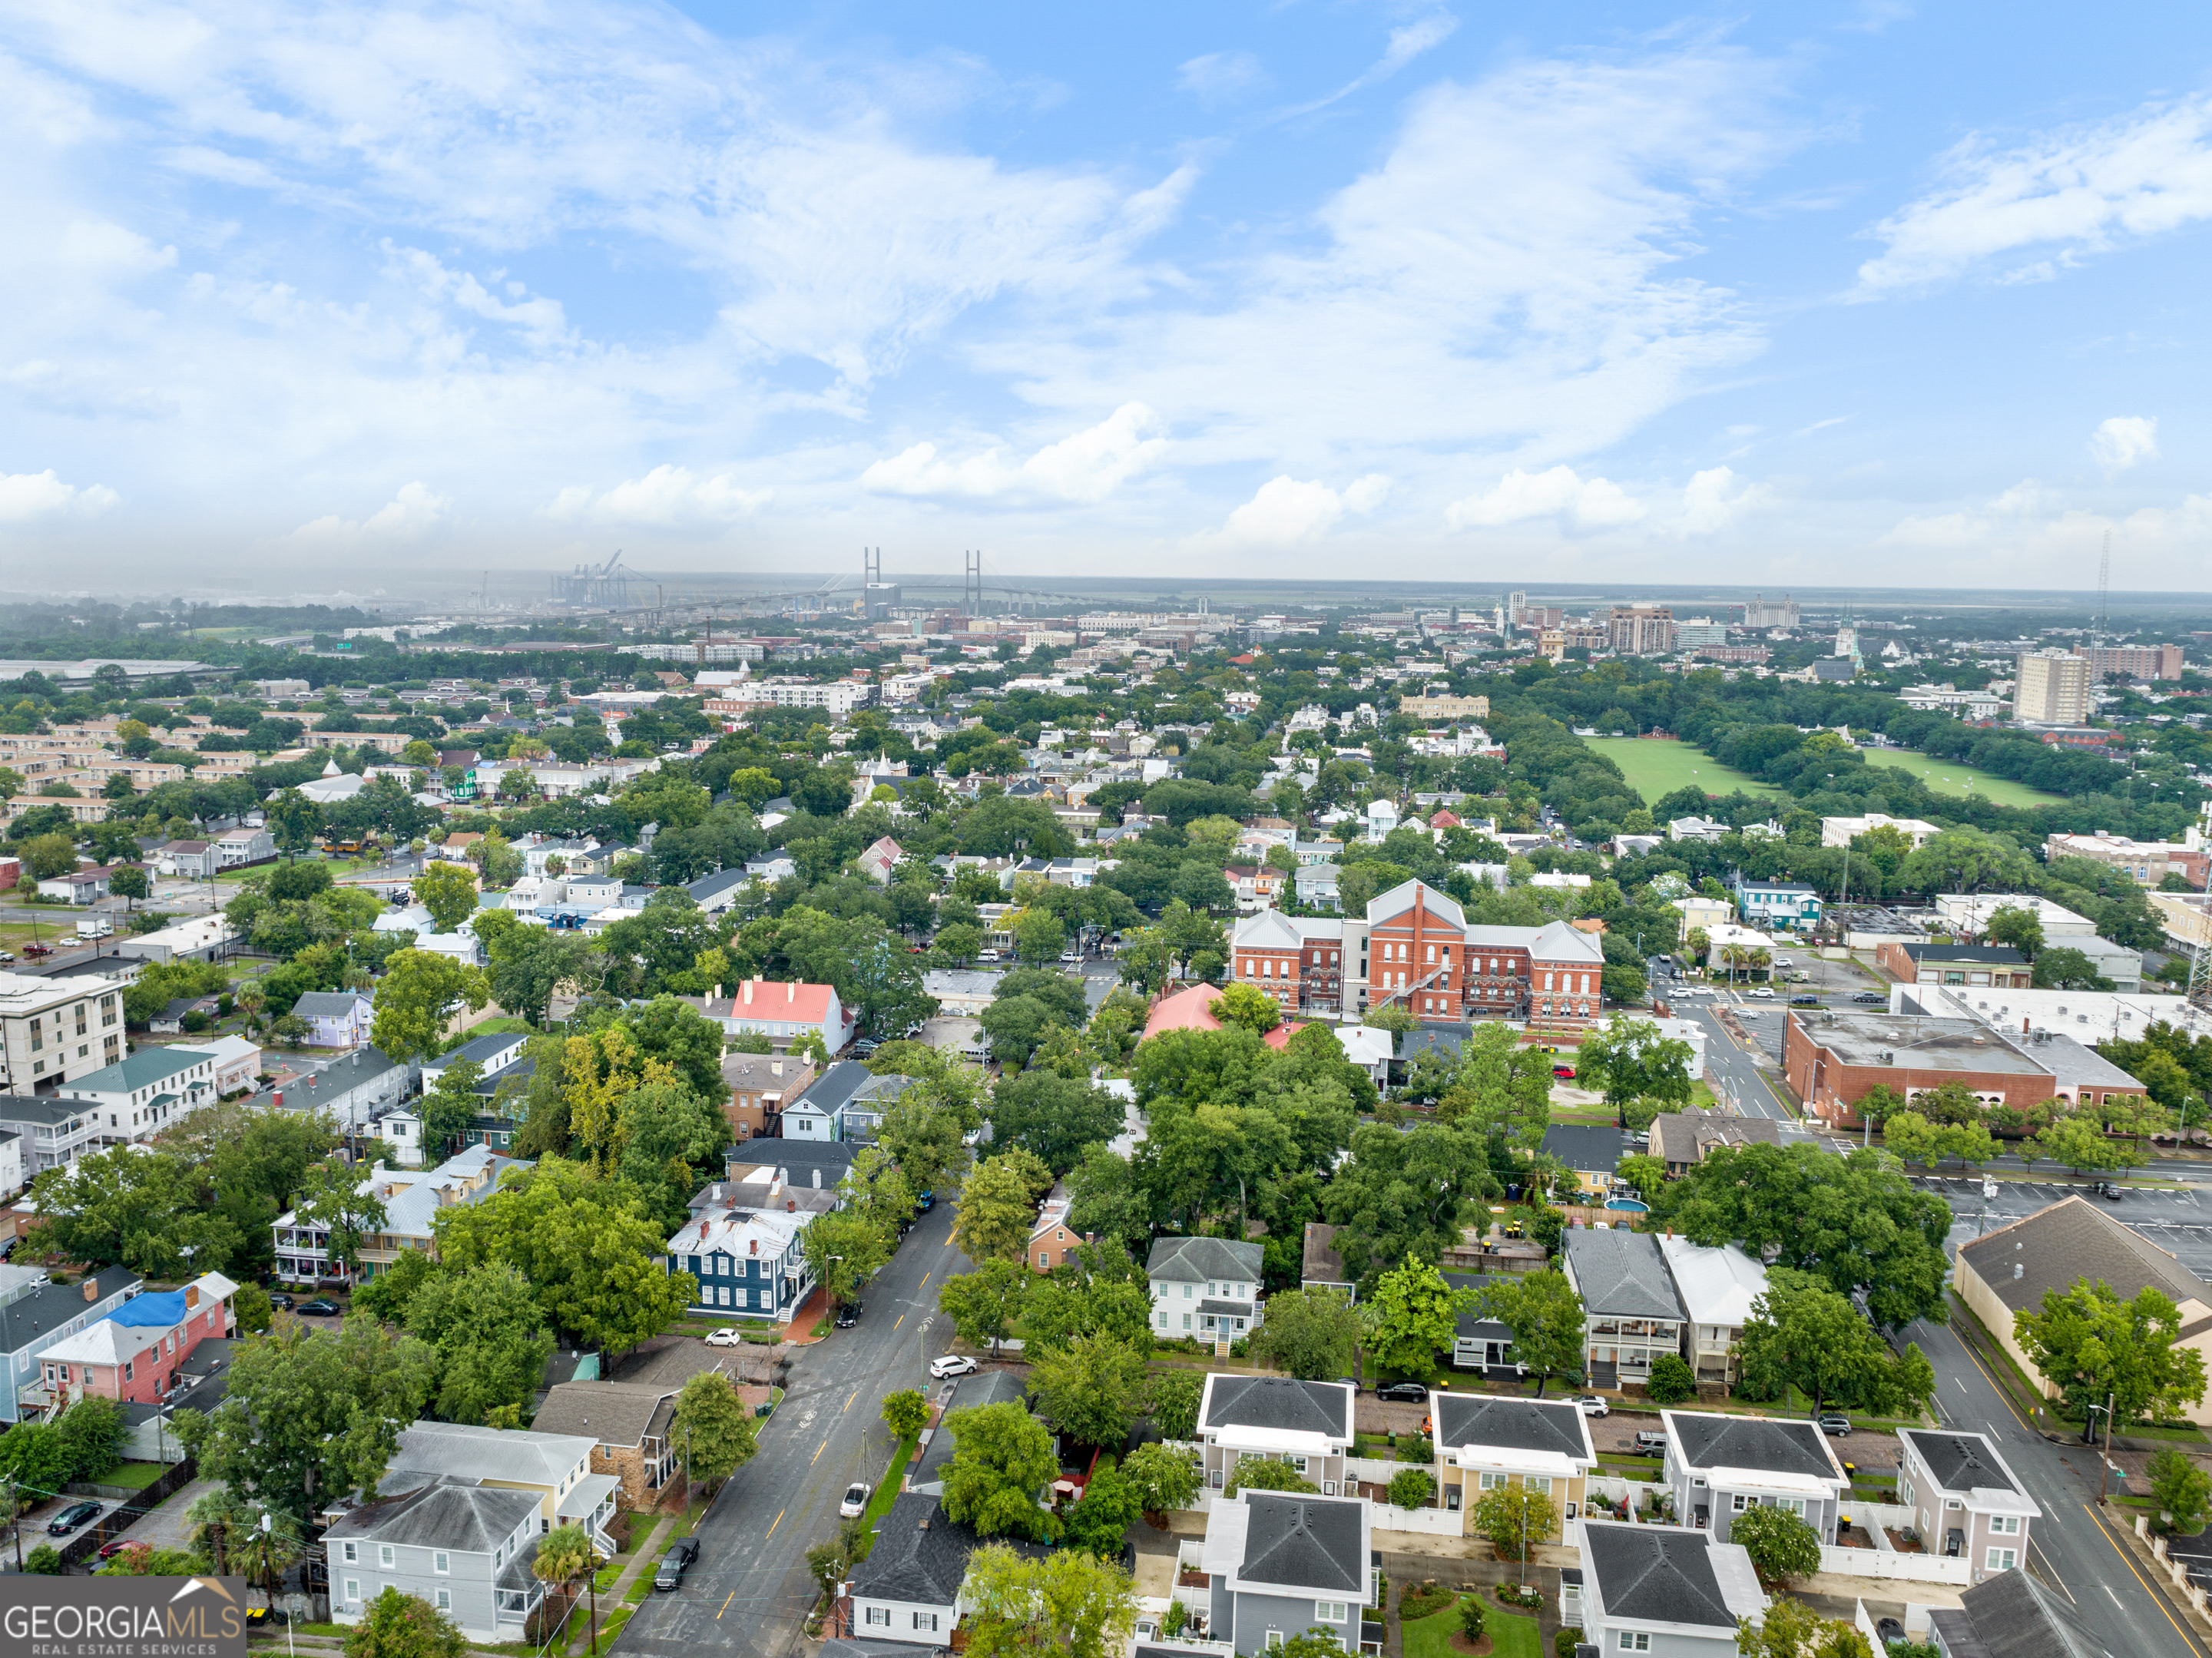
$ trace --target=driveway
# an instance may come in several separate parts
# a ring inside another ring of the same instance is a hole
[[[945,1203],[919,1222],[898,1253],[867,1289],[863,1322],[793,1353],[784,1405],[762,1427],[758,1453],[722,1487],[696,1530],[702,1553],[679,1590],[652,1596],[632,1617],[613,1649],[625,1658],[714,1658],[734,1652],[757,1658],[784,1658],[799,1648],[803,1620],[817,1594],[803,1561],[806,1549],[835,1535],[836,1503],[850,1481],[878,1482],[894,1445],[878,1413],[884,1394],[905,1388],[927,1388],[927,1361],[951,1346],[951,1324],[935,1310],[936,1291],[946,1277],[969,1270],[969,1262],[949,1243],[953,1205]]]

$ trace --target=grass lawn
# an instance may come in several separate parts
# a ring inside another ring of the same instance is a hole
[[[2062,803],[2062,798],[1958,762],[1940,760],[1906,750],[1870,750],[1863,751],[1869,767],[1894,767],[1913,774],[1935,793],[1954,796],[1985,798],[2002,805],[2021,807]]]
[[[1535,1618],[1509,1612],[1486,1595],[1462,1599],[1480,1599],[1486,1606],[1486,1627],[1496,1658],[1543,1658],[1539,1625]],[[1449,1644],[1449,1637],[1460,1629],[1457,1605],[1449,1609],[1401,1625],[1404,1658],[1457,1658]]]
[[[884,1477],[873,1493],[862,1517],[862,1524],[871,1532],[896,1500],[903,1471],[917,1448],[918,1438],[908,1437],[902,1440],[892,1457]]]
[[[448,1047],[459,1047],[480,1035],[502,1034],[536,1035],[536,1031],[524,1018],[514,1016],[502,1016],[484,1020],[467,1028],[454,1037]]]
[[[1784,791],[1723,765],[1690,744],[1680,740],[1621,738],[1584,738],[1581,741],[1619,766],[1628,783],[1650,804],[1686,785],[1695,785],[1711,795],[1725,795],[1739,789],[1754,795],[1782,796]]]
[[[125,1461],[100,1478],[96,1483],[135,1490],[143,1490],[157,1481],[165,1471],[167,1465],[155,1462]]]

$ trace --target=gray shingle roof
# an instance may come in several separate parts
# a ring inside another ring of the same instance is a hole
[[[1908,1429],[1899,1431],[1917,1451],[1936,1480],[1945,1491],[1964,1492],[1978,1487],[1994,1490],[2018,1490],[2017,1484],[1998,1460],[1985,1436],[1977,1433],[1957,1433]]]
[[[908,1485],[915,1491],[941,1482],[943,1466],[950,1461],[956,1448],[956,1435],[943,1424],[955,1412],[1002,1403],[1015,1403],[1027,1408],[1026,1384],[1021,1374],[1008,1370],[985,1370],[961,1378],[945,1403],[939,1426],[921,1452],[908,1476]]]
[[[1611,1174],[1616,1169],[1624,1149],[1622,1131],[1611,1125],[1562,1125],[1547,1127],[1541,1143],[1541,1150],[1575,1171]]]
[[[1710,1534],[1663,1527],[1590,1523],[1584,1527],[1583,1566],[1595,1578],[1600,1600],[1608,1619],[1640,1622],[1663,1622],[1735,1629],[1737,1621],[1725,1600],[1709,1552]]]
[[[1686,1321],[1686,1317],[1655,1238],[1619,1229],[1602,1230],[1577,1229],[1565,1234],[1564,1252],[1588,1311],[1595,1315]]]
[[[302,1018],[322,1017],[341,1018],[351,1017],[358,1003],[371,999],[355,992],[331,993],[310,992],[302,994],[295,1004],[292,1011]]]
[[[1178,1282],[1243,1281],[1257,1284],[1261,1277],[1263,1249],[1260,1243],[1204,1237],[1165,1237],[1155,1240],[1147,1260],[1147,1277]]]
[[[542,1494],[532,1491],[434,1482],[402,1494],[362,1504],[347,1512],[329,1527],[325,1540],[371,1540],[454,1551],[489,1553],[506,1542],[540,1507]]]
[[[2173,1258],[2083,1199],[2069,1197],[1960,1247],[1958,1260],[1972,1267],[1994,1295],[2012,1312],[2039,1305],[2046,1290],[2066,1291],[2081,1277],[2105,1282],[2122,1301],[2130,1299],[2149,1285],[2178,1303],[2192,1299],[2212,1303],[2212,1290]],[[2013,1277],[2015,1265],[2024,1269],[2019,1278]],[[2198,1326],[2185,1325],[2185,1336]]]
[[[879,1525],[868,1559],[854,1569],[851,1593],[855,1599],[887,1600],[948,1607],[954,1603],[979,1539],[969,1527],[951,1521],[933,1495],[908,1492],[899,1496]],[[1048,1552],[1016,1540],[1011,1545],[1018,1552],[1042,1558]]]
[[[1953,1658],[2112,1658],[2109,1649],[2087,1632],[2072,1609],[2023,1570],[2001,1572],[1963,1593],[1960,1609],[1939,1608],[1931,1615]]]
[[[1749,1418],[1711,1413],[1667,1412],[1662,1414],[1687,1465],[1700,1467],[1723,1467],[1833,1479],[1842,1477],[1828,1451],[1826,1436],[1813,1422]]]
[[[1341,1383],[1303,1381],[1275,1376],[1246,1376],[1217,1373],[1212,1376],[1200,1430],[1240,1426],[1316,1432],[1343,1438],[1349,1431],[1351,1389]]]
[[[1547,1451],[1577,1459],[1589,1457],[1579,1407],[1570,1400],[1547,1401],[1499,1396],[1432,1393],[1431,1400],[1438,1443],[1453,1447],[1474,1444],[1500,1448]]]
[[[143,1284],[139,1275],[122,1266],[109,1266],[94,1276],[97,1294],[90,1303],[84,1299],[82,1284],[63,1286],[51,1284],[21,1294],[0,1309],[0,1352],[20,1352],[35,1340],[62,1327],[125,1288]]]
[[[589,1380],[562,1382],[551,1388],[532,1422],[532,1431],[590,1437],[603,1444],[631,1448],[641,1444],[654,1419],[678,1390],[657,1385]]]
[[[1239,1577],[1245,1582],[1339,1592],[1364,1599],[1366,1561],[1364,1557],[1360,1505],[1358,1501],[1309,1497],[1282,1493],[1251,1492],[1244,1499],[1250,1512]]]

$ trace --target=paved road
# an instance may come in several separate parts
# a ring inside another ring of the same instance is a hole
[[[2141,1573],[2094,1507],[2099,1459],[2092,1448],[2055,1446],[2029,1430],[1954,1331],[1919,1322],[1906,1332],[1928,1357],[1938,1376],[1937,1412],[1948,1424],[1989,1434],[2044,1515],[2033,1522],[2027,1566],[2039,1580],[2070,1601],[2094,1637],[2122,1658],[2209,1658],[2207,1644],[2193,1634],[2167,1597]]]
[[[1706,1029],[1706,1079],[1718,1100],[1744,1114],[1769,1117],[1784,1124],[1784,1142],[1817,1138],[1801,1125],[1769,1082],[1757,1048],[1738,1041],[1717,1017],[1718,1005],[1730,1005],[1741,1018],[1747,1011],[1745,1005],[1723,996],[1686,998],[1675,1005],[1680,1014],[1697,1020]]]
[[[2118,1201],[2091,1196],[2086,1182],[2062,1179],[1996,1181],[1995,1196],[1986,1196],[1981,1179],[1938,1176],[1914,1177],[1913,1184],[1943,1197],[1953,1207],[1954,1220],[1946,1248],[1954,1254],[1960,1244],[2069,1196],[2081,1196],[2171,1254],[2198,1276],[2212,1276],[2212,1205],[2196,1187],[2166,1190],[2132,1188]]]
[[[816,1594],[803,1560],[807,1548],[835,1534],[836,1506],[848,1483],[879,1481],[892,1446],[878,1412],[884,1395],[903,1387],[927,1388],[926,1363],[951,1345],[951,1323],[935,1312],[936,1291],[947,1276],[968,1270],[969,1262],[949,1242],[952,1206],[944,1203],[914,1228],[902,1248],[866,1291],[862,1323],[796,1354],[786,1400],[763,1429],[757,1455],[726,1484],[696,1530],[702,1553],[679,1590],[652,1595],[627,1625],[614,1649],[626,1658],[698,1658],[738,1653],[758,1658],[788,1658],[799,1649],[803,1619]]]

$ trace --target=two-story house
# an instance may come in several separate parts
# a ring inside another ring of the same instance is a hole
[[[817,1073],[811,1060],[766,1054],[735,1054],[726,1056],[721,1064],[721,1074],[729,1096],[722,1108],[734,1139],[741,1140],[779,1135],[781,1114],[787,1103],[798,1098],[814,1081]]]
[[[1648,1382],[1651,1362],[1661,1354],[1680,1355],[1686,1316],[1653,1236],[1622,1230],[1575,1229],[1564,1235],[1561,1258],[1565,1274],[1585,1307],[1584,1351],[1589,1385],[1601,1389]]]
[[[787,1321],[816,1284],[800,1243],[805,1218],[784,1210],[743,1211],[735,1208],[703,1213],[680,1227],[668,1242],[665,1257],[671,1274],[688,1273],[696,1284],[692,1306],[696,1312],[773,1322]]]
[[[1755,929],[1805,932],[1818,928],[1823,912],[1822,902],[1815,888],[1799,883],[1740,881],[1732,887],[1744,926]]]
[[[46,1351],[105,1319],[142,1291],[144,1279],[123,1266],[110,1266],[72,1286],[52,1285],[44,1270],[0,1264],[0,1421],[13,1423],[44,1411],[49,1403],[40,1368]]]
[[[1577,1189],[1584,1199],[1602,1203],[1614,1186],[1618,1165],[1624,1151],[1635,1149],[1626,1143],[1622,1131],[1613,1125],[1557,1124],[1546,1129],[1540,1148],[1574,1175]]]
[[[1350,1383],[1304,1381],[1280,1376],[1240,1376],[1211,1372],[1204,1384],[1196,1426],[1206,1488],[1222,1491],[1240,1456],[1254,1456],[1285,1461],[1328,1497],[1345,1489],[1344,1460],[1352,1448],[1354,1390]]]
[[[1056,1183],[1042,1202],[1027,1245],[1025,1259],[1036,1272],[1048,1272],[1068,1261],[1088,1241],[1085,1235],[1073,1230],[1067,1224],[1072,1199],[1064,1181]]]
[[[179,1367],[203,1339],[228,1338],[235,1326],[230,1303],[238,1286],[222,1274],[209,1272],[176,1291],[137,1295],[113,1309],[106,1317],[52,1345],[40,1357],[40,1386],[18,1393],[24,1416],[46,1415],[88,1394],[139,1405],[161,1405],[174,1385]]]
[[[1263,1248],[1260,1243],[1202,1237],[1164,1237],[1154,1241],[1147,1261],[1154,1333],[1164,1339],[1184,1335],[1222,1345],[1247,1335],[1261,1319]]]
[[[100,1116],[91,1106],[50,1095],[0,1095],[0,1127],[18,1135],[23,1177],[27,1181],[47,1169],[66,1166],[87,1149],[98,1149],[96,1133]]]
[[[1461,1308],[1456,1314],[1452,1368],[1486,1373],[1498,1371],[1498,1379],[1518,1378],[1524,1370],[1512,1356],[1513,1335],[1509,1327],[1486,1315],[1479,1302]],[[1480,1291],[1493,1281],[1487,1273],[1445,1272],[1442,1275],[1450,1290]]]
[[[478,1644],[522,1641],[528,1619],[543,1599],[545,1587],[532,1575],[540,1532],[538,1497],[529,1491],[432,1481],[350,1509],[332,1520],[323,1536],[332,1622],[360,1625],[369,1605],[388,1587],[420,1599],[449,1618],[465,1637]]]
[[[1675,1515],[1698,1529],[1710,1529],[1723,1541],[1728,1538],[1731,1517],[1753,1506],[1783,1507],[1807,1520],[1823,1540],[1832,1542],[1849,1481],[1825,1432],[1811,1421],[1667,1410],[1660,1413],[1668,1440],[1662,1478],[1673,1493]]]
[[[1930,1610],[1929,1634],[1940,1658],[1990,1658],[1990,1655],[2032,1655],[2033,1658],[2111,1658],[2111,1648],[2088,1630],[2068,1590],[2049,1588],[2027,1571],[2002,1572],[1964,1591],[1956,1607],[1939,1607]]]
[[[1574,1528],[1582,1560],[1580,1593],[1571,1606],[1563,1592],[1562,1619],[1582,1625],[1585,1645],[1608,1658],[1625,1654],[1653,1655],[1655,1658],[1735,1658],[1741,1620],[1761,1624],[1768,1601],[1745,1550],[1705,1532],[1681,1527],[1583,1520]]]
[[[100,1070],[64,1084],[60,1093],[96,1114],[95,1137],[106,1145],[125,1144],[148,1139],[169,1122],[217,1097],[216,1057],[198,1048],[152,1047],[136,1052]]]
[[[653,1383],[627,1383],[600,1380],[572,1380],[553,1385],[532,1419],[532,1431],[594,1439],[591,1471],[617,1476],[625,1507],[633,1510],[648,1509],[658,1504],[678,1469],[677,1445],[672,1431],[677,1388]]]
[[[373,1002],[369,997],[354,990],[327,993],[311,992],[299,997],[291,1011],[308,1026],[307,1043],[315,1047],[349,1048],[368,1041],[373,1017]]]
[[[734,998],[709,999],[708,1016],[722,1024],[726,1035],[759,1035],[767,1036],[776,1051],[785,1051],[799,1035],[817,1035],[830,1054],[842,1051],[852,1041],[857,1025],[854,1012],[843,1005],[834,986],[775,981],[757,978],[742,981]]]
[[[914,1654],[947,1649],[963,1611],[963,1594],[970,1558],[981,1542],[971,1527],[946,1516],[935,1495],[908,1492],[898,1496],[878,1525],[867,1559],[855,1565],[848,1582],[852,1635],[858,1639],[900,1643]],[[1010,1542],[1018,1552],[1042,1558],[1045,1551],[1022,1541]]]
[[[1360,1608],[1377,1604],[1381,1575],[1374,1564],[1372,1518],[1367,1501],[1356,1497],[1331,1498],[1246,1490],[1234,1501],[1215,1504],[1209,1513],[1200,1564],[1209,1581],[1208,1638],[1230,1646],[1240,1658],[1261,1654],[1310,1630],[1326,1631],[1347,1651],[1358,1650]]]
[[[604,1528],[616,1511],[619,1480],[614,1474],[592,1472],[589,1463],[597,1442],[588,1436],[500,1429],[422,1419],[404,1429],[379,1491],[381,1496],[412,1489],[432,1479],[452,1484],[515,1490],[531,1494],[537,1508],[537,1529],[541,1535],[564,1523],[580,1527],[602,1558],[611,1558],[618,1549]]]
[[[465,1148],[434,1169],[394,1169],[381,1162],[362,1177],[356,1190],[374,1195],[385,1209],[385,1218],[377,1230],[365,1236],[358,1251],[360,1278],[373,1278],[410,1251],[435,1254],[434,1217],[443,1207],[481,1201],[493,1193],[507,1169],[529,1168],[532,1164],[499,1155],[479,1145]],[[301,1220],[296,1211],[287,1212],[272,1224],[276,1278],[308,1285],[328,1278],[348,1279],[356,1276],[356,1269],[331,1255],[328,1228]]]
[[[1660,1250],[1686,1316],[1683,1355],[1699,1384],[1734,1387],[1739,1374],[1737,1348],[1754,1303],[1766,1292],[1766,1269],[1734,1244],[1714,1247],[1699,1246],[1670,1233],[1659,1239]]]
[[[1463,1514],[1467,1534],[1475,1534],[1474,1508],[1484,1491],[1516,1485],[1530,1487],[1552,1499],[1562,1526],[1540,1540],[1557,1540],[1584,1509],[1585,1482],[1598,1461],[1587,1419],[1573,1400],[1431,1392],[1430,1400],[1436,1459],[1433,1472],[1445,1510]]]
[[[1899,1431],[1901,1449],[1898,1502],[1915,1510],[1914,1525],[1928,1551],[1971,1561],[1977,1583],[1992,1575],[2013,1570],[2025,1564],[2033,1521],[2041,1517],[2040,1507],[2025,1491],[1990,1439],[1979,1432],[1906,1428]]]

